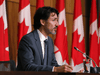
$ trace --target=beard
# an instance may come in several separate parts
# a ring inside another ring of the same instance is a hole
[[[53,33],[51,31],[51,34],[55,35],[56,33],[57,32]]]
[[[57,26],[55,27],[51,30],[47,28],[45,29],[48,34],[52,34],[55,35],[57,30]]]
[[[54,33],[53,32],[49,32],[54,35],[56,34],[56,33],[56,29]]]
[[[53,32],[55,33],[51,32],[51,34],[55,35],[57,30],[57,28],[59,26],[54,27],[53,29],[52,32],[54,29],[55,32]],[[56,30],[55,30],[55,29],[56,29]]]
[[[51,30],[53,31],[50,31],[50,35],[51,34],[55,35],[56,34],[57,28],[56,27]],[[56,29],[56,30],[55,31],[55,29]]]

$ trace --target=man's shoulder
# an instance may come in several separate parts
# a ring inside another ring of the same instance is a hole
[[[34,30],[33,31],[23,36],[24,37],[30,37],[28,38],[34,37],[37,32],[38,31]]]
[[[33,31],[23,36],[21,40],[29,40],[27,41],[31,40],[34,40],[36,38],[37,32],[38,31],[34,30]]]

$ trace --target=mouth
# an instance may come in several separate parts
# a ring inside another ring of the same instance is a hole
[[[57,28],[54,28],[55,31],[57,31]]]
[[[57,27],[54,27],[54,30],[57,30]]]

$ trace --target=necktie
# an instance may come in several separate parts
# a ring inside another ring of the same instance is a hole
[[[43,42],[45,42],[45,48],[44,59],[44,65],[47,65],[47,44],[48,40],[47,39]]]

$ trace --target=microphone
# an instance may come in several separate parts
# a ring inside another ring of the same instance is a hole
[[[87,55],[81,51],[76,47],[73,48],[78,51],[90,59],[90,62],[92,60],[94,62],[95,66],[93,69],[91,66],[90,72],[92,73],[98,73],[96,66],[97,67],[98,67],[94,60]],[[94,72],[92,72],[92,71],[93,71]]]
[[[97,65],[94,60],[87,55],[81,51],[76,47],[74,47],[74,49],[80,52],[87,57],[94,62],[95,66],[96,68],[97,66]]]

